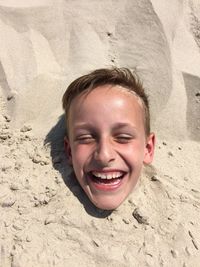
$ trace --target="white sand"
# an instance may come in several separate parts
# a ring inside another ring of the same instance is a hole
[[[44,1],[27,4],[27,1],[4,1],[0,0],[0,180],[0,267],[38,267],[93,266],[102,267],[141,266],[165,266],[198,267],[200,263],[200,99],[200,5],[198,0],[168,2],[163,0],[113,1]],[[64,131],[61,104],[61,98],[68,84],[75,78],[96,68],[112,66],[111,65],[136,68],[150,97],[153,129],[157,135],[157,147],[153,165],[145,170],[137,187],[127,200],[115,211],[109,214],[93,207],[82,192],[66,163],[62,142]]]

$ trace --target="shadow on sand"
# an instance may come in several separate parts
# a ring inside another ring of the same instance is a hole
[[[194,140],[195,141],[200,141],[200,78],[196,76],[186,73],[183,72],[183,77],[186,90],[187,98],[187,109],[186,116],[187,128],[189,135],[190,139]]]
[[[111,211],[101,210],[93,205],[84,192],[77,181],[72,168],[68,165],[67,160],[64,149],[64,145],[63,142],[66,130],[65,127],[65,119],[63,114],[59,119],[56,125],[50,130],[45,139],[44,144],[50,146],[50,150],[52,162],[53,165],[56,170],[59,171],[66,186],[68,187],[75,197],[77,197],[84,207],[87,213],[94,217],[100,218],[104,218],[108,216],[113,212]]]

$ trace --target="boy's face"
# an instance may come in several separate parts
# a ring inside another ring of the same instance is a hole
[[[111,210],[117,208],[126,198],[135,186],[139,177],[143,163],[149,164],[152,161],[154,148],[154,135],[145,136],[143,110],[141,102],[136,96],[125,89],[119,86],[104,85],[96,88],[88,94],[84,94],[76,97],[72,102],[69,110],[68,125],[69,131],[68,136],[65,140],[65,146],[69,160],[71,161],[76,176],[81,186],[93,204],[102,209]]]

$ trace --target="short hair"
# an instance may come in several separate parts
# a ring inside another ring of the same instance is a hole
[[[88,74],[82,76],[73,81],[68,87],[63,96],[62,102],[63,104],[63,109],[65,110],[66,122],[68,121],[68,118],[70,106],[74,98],[84,93],[88,93],[94,89],[100,86],[107,85],[117,85],[121,86],[129,91],[134,93],[142,101],[142,105],[144,110],[144,124],[145,132],[147,136],[150,134],[150,120],[149,103],[148,98],[146,94],[142,84],[137,74],[132,72],[127,68],[115,68],[108,69],[104,68],[95,70]]]

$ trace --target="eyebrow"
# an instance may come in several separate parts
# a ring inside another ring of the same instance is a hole
[[[117,129],[121,128],[130,127],[136,129],[136,127],[132,124],[123,122],[125,123],[122,122],[119,122],[119,123],[114,124],[114,129]]]
[[[77,123],[79,124],[75,124],[74,127],[75,131],[77,129],[93,128],[95,127],[91,124],[89,123],[88,123]]]
[[[137,130],[137,128],[132,124],[124,122],[119,122],[117,123],[116,123],[111,127],[115,130],[129,127],[134,128],[132,129]],[[97,128],[93,126],[95,125],[88,123],[79,123],[76,125],[74,125],[74,129],[76,130],[79,129],[92,129]]]

